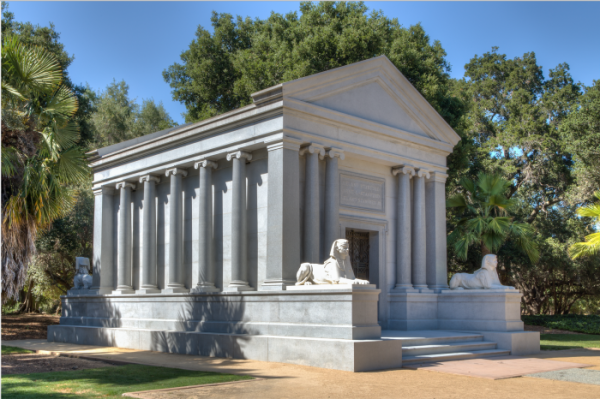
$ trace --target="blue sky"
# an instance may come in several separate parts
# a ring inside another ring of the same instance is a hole
[[[126,81],[130,87],[130,95],[139,101],[149,98],[162,102],[174,120],[183,124],[184,105],[172,100],[170,88],[162,77],[162,71],[180,60],[179,55],[187,49],[199,25],[212,31],[210,24],[211,11],[264,19],[273,11],[284,14],[299,9],[299,2],[9,2],[9,10],[15,14],[15,20],[47,26],[52,21],[68,53],[76,57],[68,70],[74,83],[87,83],[95,90],[104,89],[113,79]],[[545,74],[559,63],[568,62],[575,80],[591,86],[593,79],[600,79],[600,2],[366,2],[370,10],[382,10],[387,17],[396,18],[406,27],[420,22],[432,40],[440,40],[452,67],[452,76],[458,78],[463,76],[465,64],[475,55],[481,55],[496,46],[511,58],[533,50]]]

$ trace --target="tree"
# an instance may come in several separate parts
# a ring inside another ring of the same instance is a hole
[[[54,221],[51,228],[41,231],[36,241],[37,254],[32,260],[29,270],[29,277],[32,284],[32,288],[28,297],[38,308],[44,305],[48,310],[56,309],[57,314],[60,310],[60,295],[65,295],[72,286],[75,273],[75,257],[81,256],[91,258],[92,254],[94,198],[86,184],[76,189],[77,195],[77,202],[69,213],[63,217]]]
[[[91,120],[95,134],[95,144],[97,148],[107,146],[137,137],[176,126],[176,124],[167,113],[162,103],[156,105],[153,100],[144,100],[141,107],[135,100],[129,97],[129,87],[124,80],[117,83],[115,79],[104,91],[95,94],[93,101],[95,111],[92,115]]]
[[[492,253],[496,253],[510,236],[516,242],[521,250],[535,263],[539,257],[539,252],[536,244],[533,239],[534,232],[529,224],[514,221],[507,216],[510,210],[516,206],[516,200],[506,198],[505,194],[512,184],[500,176],[481,173],[476,182],[463,178],[460,183],[463,192],[452,196],[447,201],[447,207],[462,213],[462,217],[456,223],[456,228],[448,235],[448,242],[459,258],[465,260],[470,246],[476,244],[480,246],[482,256]]]
[[[571,108],[569,113],[559,127],[564,140],[566,149],[572,155],[575,167],[574,172],[576,183],[572,195],[572,202],[586,202],[600,186],[600,80],[595,80],[592,86],[584,88],[585,92]]]
[[[15,21],[14,14],[8,10],[9,7],[7,2],[2,2],[2,37],[7,38],[15,35],[23,45],[30,47],[40,47],[51,53],[56,59],[61,67],[62,81],[62,85],[66,87],[70,90],[77,96],[78,108],[71,118],[73,122],[77,123],[79,127],[80,137],[79,145],[84,148],[87,149],[93,140],[93,132],[91,128],[89,119],[93,110],[93,105],[90,99],[90,92],[89,88],[83,85],[74,84],[70,79],[68,72],[68,68],[75,58],[73,55],[69,55],[60,41],[60,34],[55,30],[55,26],[51,23],[46,27],[32,24],[28,22],[19,22]]]
[[[600,296],[600,281],[597,276],[600,275],[600,257],[583,257],[573,261],[568,255],[568,248],[580,239],[591,226],[589,219],[576,217],[576,206],[566,206],[562,207],[553,207],[542,217],[536,218],[532,226],[537,232],[535,240],[540,250],[540,260],[533,265],[517,248],[510,239],[499,252],[501,263],[499,268],[511,283],[523,293],[522,304],[525,312],[532,314],[567,314],[578,300],[593,301]]]
[[[596,232],[586,236],[584,242],[578,242],[569,247],[569,253],[572,259],[577,259],[584,256],[596,256],[600,255],[600,230],[600,206],[600,202],[582,207],[577,209],[577,214],[582,217],[588,217],[592,219],[596,226]],[[600,191],[596,191],[595,196],[600,200]]]
[[[513,183],[507,194],[508,199],[518,193],[523,201],[531,203],[531,212],[524,221],[531,223],[541,212],[545,212],[551,207],[566,200],[566,195],[574,183],[572,172],[574,164],[572,154],[567,151],[566,142],[559,129],[569,112],[570,107],[576,104],[581,93],[580,85],[574,83],[567,64],[561,64],[550,70],[549,79],[545,79],[533,52],[511,60],[494,47],[491,52],[473,58],[465,67],[465,77],[454,86],[455,92],[469,105],[466,116],[468,121],[467,131],[476,148],[471,155],[471,173],[488,172],[497,172]]]
[[[61,85],[62,73],[56,58],[43,48],[25,46],[14,36],[10,36],[2,43],[2,180],[2,299],[15,298],[24,283],[28,262],[35,251],[34,241],[38,229],[48,226],[51,222],[65,213],[74,202],[73,196],[67,185],[84,181],[88,174],[83,152],[76,145],[79,138],[78,126],[70,120],[77,109],[77,99],[69,89]]]
[[[404,28],[394,19],[387,18],[380,12],[372,12],[369,16],[364,3],[327,2],[313,3],[303,1],[300,5],[300,18],[295,12],[284,15],[273,13],[265,20],[236,17],[235,21],[230,14],[213,14],[211,18],[214,34],[198,26],[196,38],[181,55],[182,64],[175,63],[163,72],[164,79],[171,86],[174,99],[186,104],[186,122],[194,122],[252,103],[250,94],[274,85],[381,55],[386,55],[433,106],[452,126],[456,126],[462,113],[462,103],[449,94],[450,78],[448,74],[450,67],[445,59],[446,53],[438,41],[431,42],[420,25]]]

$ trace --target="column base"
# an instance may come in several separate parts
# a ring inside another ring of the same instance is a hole
[[[173,287],[168,287],[166,288],[161,290],[161,293],[164,294],[186,293],[189,293],[189,289],[188,289],[183,286],[175,286]]]
[[[423,293],[431,293],[435,292],[426,285],[413,285],[414,289],[418,290],[418,292]]]
[[[233,292],[252,291],[256,291],[256,289],[248,285],[244,286],[229,286],[224,289],[223,292]]]
[[[401,285],[397,285],[389,292],[394,293],[415,293],[419,292],[419,290],[414,288],[411,284],[403,284]]]
[[[90,293],[90,295],[108,295],[112,294],[113,290],[113,287],[91,287],[89,291]]]
[[[115,295],[126,295],[135,294],[135,291],[130,287],[117,287],[117,289],[112,291],[112,294]]]
[[[161,291],[157,288],[142,288],[140,289],[135,291],[136,294],[151,294],[160,293]]]
[[[221,292],[221,290],[217,288],[213,285],[208,286],[208,285],[204,286],[196,286],[192,288],[189,292],[192,294],[213,293],[217,292]]]
[[[428,285],[429,289],[434,291],[436,293],[441,293],[442,290],[448,290],[450,286],[446,285]]]

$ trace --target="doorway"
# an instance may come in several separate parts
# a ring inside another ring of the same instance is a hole
[[[349,243],[349,251],[351,264],[356,278],[361,279],[369,280],[370,241],[370,237],[369,232],[363,232],[352,229],[346,229],[346,238]]]

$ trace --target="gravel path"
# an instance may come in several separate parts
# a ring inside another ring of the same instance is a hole
[[[19,354],[3,355],[1,359],[1,367],[2,375],[15,374],[22,374],[46,372],[76,370],[109,367],[115,366],[103,361],[83,359],[79,358],[61,357],[54,355],[32,353],[30,354]]]
[[[600,385],[600,370],[574,369],[569,369],[565,370],[562,370],[531,374],[527,375],[529,377],[540,378],[563,381],[574,382],[586,384]]]

